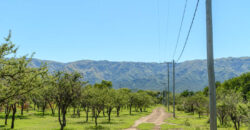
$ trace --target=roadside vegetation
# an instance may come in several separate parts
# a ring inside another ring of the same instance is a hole
[[[218,128],[223,129],[233,129],[237,130],[242,129],[250,129],[250,73],[245,73],[238,77],[233,78],[225,81],[224,83],[216,82],[216,88],[217,94],[216,92],[217,104],[217,122]],[[187,90],[177,95],[176,102],[177,114],[177,118],[170,118],[166,120],[167,124],[162,125],[162,129],[175,128],[181,128],[190,129],[209,128],[209,88],[205,87],[203,91],[194,92]]]
[[[151,107],[160,103],[159,92],[151,91],[142,91],[144,90],[135,91],[125,88],[117,89],[113,89],[112,82],[103,80],[100,83],[90,84],[84,81],[84,77],[79,72],[48,72],[46,64],[42,64],[39,68],[33,68],[29,66],[33,55],[30,57],[27,56],[17,57],[17,48],[11,41],[11,32],[10,32],[4,43],[0,45],[0,115],[1,121],[0,128],[23,129],[38,129],[59,128],[62,130],[65,128],[71,129],[76,127],[83,128],[100,128],[110,126],[116,128],[125,128],[131,126],[134,120],[151,112]]]

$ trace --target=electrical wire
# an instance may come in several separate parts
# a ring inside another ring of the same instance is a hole
[[[180,26],[177,37],[177,39],[175,47],[173,54],[173,60],[174,58],[176,53],[177,47],[179,43],[180,36],[183,24],[184,19],[185,17],[187,4],[188,0],[186,0],[185,3],[183,12],[181,21]]]
[[[168,39],[169,33],[169,28],[168,30],[170,18],[169,14],[170,10],[170,2],[171,1],[167,0],[167,10],[166,25],[166,36],[165,45],[165,49],[164,50],[166,51],[164,59],[167,61],[168,53],[170,53],[166,50],[168,50],[168,45],[169,37]]]
[[[159,61],[158,61],[160,64],[160,57],[161,59],[160,55],[161,55],[160,51],[161,45],[160,46],[161,42],[161,37],[160,22],[160,2],[161,1],[157,0],[157,26],[158,40],[158,55]]]
[[[184,51],[189,38],[189,36],[191,32],[194,21],[198,8],[199,2],[201,0],[197,0],[196,6],[193,16],[192,21],[190,25],[190,26],[186,39],[182,50],[181,53],[178,58],[177,61],[178,62],[182,56]]]

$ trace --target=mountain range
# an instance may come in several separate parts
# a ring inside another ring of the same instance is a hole
[[[159,90],[163,90],[167,85],[167,63],[162,63],[130,62],[124,62],[102,61],[84,60],[73,62],[66,63],[62,63],[58,62],[45,60],[33,59],[31,63],[31,67],[39,67],[41,64],[46,62],[48,66],[49,72],[58,71],[62,71],[71,72],[76,71],[82,74],[85,81],[89,81],[90,84],[98,83],[104,80],[112,81],[114,88],[122,88],[124,87],[137,90],[140,89]],[[207,67],[206,60],[192,60],[183,62],[179,63],[176,63],[176,78],[176,91],[180,92],[184,90],[189,90],[196,91],[201,90],[208,85]],[[240,75],[243,73],[250,72],[250,57],[246,57],[234,58],[230,57],[226,58],[215,59],[214,63],[215,65],[215,73],[216,81],[224,82],[223,81]],[[170,90],[172,90],[172,64],[169,65],[170,75],[169,77],[170,81]]]

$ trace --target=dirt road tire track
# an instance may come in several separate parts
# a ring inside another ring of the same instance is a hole
[[[168,113],[166,113],[164,108],[163,107],[159,107],[155,109],[154,109],[152,113],[150,115],[143,117],[136,121],[135,122],[133,126],[127,129],[124,130],[137,130],[137,128],[140,124],[145,123],[151,123],[155,124],[155,126],[153,130],[160,130],[160,125],[164,124],[165,122],[163,121],[172,116],[172,114]]]

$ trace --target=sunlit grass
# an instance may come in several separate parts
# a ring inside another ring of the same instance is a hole
[[[117,130],[121,129],[128,128],[133,125],[136,120],[151,113],[153,108],[149,108],[146,112],[132,112],[132,115],[129,115],[129,111],[126,109],[122,109],[118,118],[116,115],[116,110],[114,109],[112,113],[111,120],[111,122],[108,122],[108,118],[106,113],[105,118],[101,112],[99,119],[98,117],[98,127],[96,128],[95,125],[94,120],[91,116],[91,111],[89,114],[89,121],[85,123],[85,112],[83,111],[82,110],[80,118],[76,117],[72,117],[73,111],[68,112],[67,117],[67,126],[64,128],[67,130],[83,129],[100,129],[113,130]],[[42,112],[39,112],[32,110],[28,112],[24,112],[23,116],[20,115],[20,111],[18,108],[18,111],[16,115],[15,125],[15,129],[28,130],[58,130],[60,127],[57,115],[53,116],[51,116],[49,109],[46,111],[45,116],[42,116]],[[11,124],[11,114],[8,120],[8,125],[6,126],[3,125],[4,121],[4,112],[1,112],[0,115],[1,120],[0,129],[9,129]]]
[[[194,130],[205,130],[210,128],[209,125],[209,118],[206,114],[201,116],[200,119],[198,115],[199,114],[186,113],[182,111],[176,111],[176,118],[174,118],[172,117],[165,120],[166,124],[161,125],[161,129],[163,130],[174,129],[179,128],[177,129]],[[219,121],[217,121],[218,127],[218,129],[223,130],[234,130],[233,126],[231,124],[231,127],[220,126]],[[248,128],[243,124],[242,123],[241,130],[248,130]],[[169,112],[172,113],[172,107],[171,107]]]
[[[152,130],[155,126],[155,124],[151,123],[144,123],[140,124],[137,128],[140,130]]]

